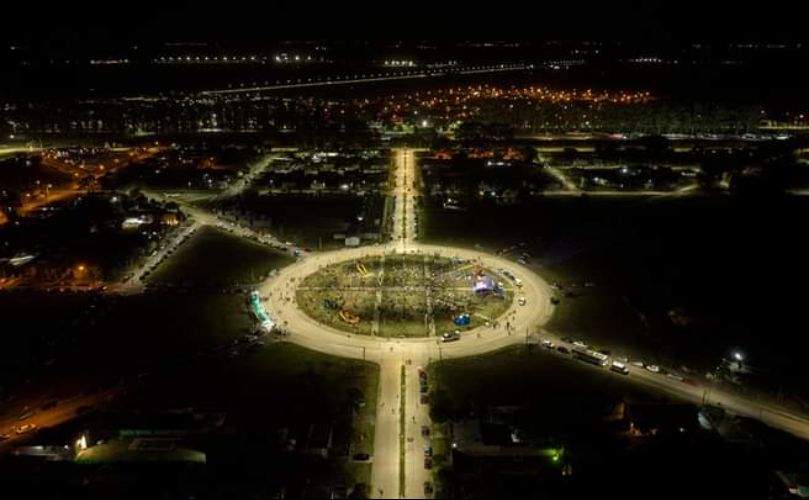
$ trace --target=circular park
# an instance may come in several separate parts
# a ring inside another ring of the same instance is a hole
[[[299,281],[295,290],[296,302],[301,311],[319,323],[350,333],[388,338],[411,338],[441,335],[448,332],[463,331],[488,324],[493,326],[512,305],[515,291],[512,282],[493,270],[481,266],[479,262],[455,257],[446,257],[433,254],[412,254],[386,253],[341,261],[325,266]]]

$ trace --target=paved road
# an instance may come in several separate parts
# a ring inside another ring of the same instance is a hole
[[[212,213],[197,207],[180,198],[171,198],[166,194],[154,192],[144,192],[148,197],[165,202],[173,201],[179,204],[183,211],[190,216],[190,224],[176,234],[159,249],[156,254],[144,259],[130,274],[130,278],[122,283],[110,287],[109,292],[127,294],[143,292],[145,285],[143,279],[146,273],[151,271],[158,266],[192,236],[196,231],[205,226],[217,227],[237,236],[255,241],[275,248],[284,247],[291,253],[295,251],[293,247],[266,233],[260,233],[249,227],[238,224],[224,217]],[[248,175],[251,179],[265,168],[269,159],[265,158],[253,164]],[[238,182],[242,190],[250,184],[245,180]]]
[[[420,427],[429,423],[427,407],[418,402],[418,366],[426,366],[430,361],[477,355],[529,341],[529,334],[561,343],[560,336],[542,329],[554,312],[550,300],[554,292],[543,279],[523,266],[500,257],[468,249],[427,245],[414,240],[414,206],[412,182],[415,170],[412,151],[400,150],[394,152],[396,174],[394,221],[394,240],[389,244],[327,252],[307,257],[288,267],[262,285],[262,295],[268,297],[268,311],[290,334],[291,341],[308,348],[333,355],[372,361],[380,364],[381,378],[372,479],[374,496],[422,498],[422,484],[430,477],[423,467],[423,441],[420,437]],[[424,253],[479,261],[481,266],[491,269],[505,269],[522,280],[519,294],[526,298],[526,307],[515,304],[503,314],[512,326],[511,330],[482,326],[464,333],[459,341],[444,344],[437,338],[393,339],[354,335],[320,324],[303,313],[294,302],[295,287],[306,276],[332,263],[391,252]],[[758,419],[769,425],[809,439],[809,421],[801,416],[726,392],[647,371],[633,366],[630,370],[629,380],[699,404],[705,401],[722,406],[731,412]],[[400,432],[404,432],[405,440],[405,489],[400,491],[399,485]],[[406,400],[403,430],[398,410],[401,396]],[[406,373],[405,395],[401,395],[400,380],[403,365]],[[618,376],[602,368],[591,367],[602,371],[605,376]]]
[[[465,74],[496,73],[510,71],[519,71],[531,69],[533,65],[528,65],[512,63],[484,66],[468,67],[450,70],[439,68],[406,71],[397,73],[380,73],[372,75],[358,75],[320,79],[294,82],[288,79],[285,84],[279,82],[273,85],[241,87],[237,89],[210,90],[201,92],[202,95],[214,95],[262,92],[337,85],[369,83],[410,79],[417,79],[433,77],[439,77],[454,73]]]
[[[218,198],[224,198],[238,194],[251,185],[254,180],[268,167],[276,156],[275,154],[266,154],[249,165],[248,168],[247,173],[243,174],[238,180],[234,181],[231,185],[218,195]]]
[[[139,293],[143,291],[145,287],[145,275],[161,264],[162,260],[168,257],[170,253],[174,252],[196,232],[203,225],[197,220],[192,220],[187,226],[175,234],[158,250],[152,255],[143,260],[137,267],[128,274],[131,277],[121,283],[109,286],[109,293],[115,293],[128,294]]]
[[[113,388],[91,394],[78,395],[68,399],[56,402],[52,408],[44,409],[40,407],[34,407],[28,412],[22,411],[23,414],[11,415],[7,414],[0,417],[0,436],[4,436],[0,441],[0,451],[4,451],[9,448],[15,446],[17,439],[27,434],[18,435],[16,429],[23,425],[31,425],[35,426],[31,431],[57,425],[75,418],[83,407],[95,407],[112,399],[117,393],[119,389]],[[27,418],[20,419],[21,415]]]
[[[268,310],[273,318],[289,332],[291,341],[311,349],[339,356],[370,360],[380,364],[379,420],[376,427],[372,481],[375,496],[382,492],[387,496],[423,497],[423,482],[429,481],[429,472],[423,468],[423,441],[420,435],[421,425],[429,425],[428,408],[420,403],[418,366],[425,366],[433,360],[479,354],[526,341],[527,328],[542,325],[550,318],[552,307],[549,300],[551,289],[540,277],[512,261],[468,249],[426,245],[415,241],[415,204],[413,182],[415,175],[414,153],[411,149],[394,151],[395,175],[394,240],[389,244],[340,250],[313,255],[281,270],[278,275],[261,286],[262,295],[268,297]],[[459,341],[443,344],[437,338],[393,339],[354,335],[320,324],[299,310],[294,300],[296,286],[305,277],[328,265],[346,260],[392,252],[418,254],[434,254],[478,261],[484,268],[508,270],[524,282],[520,292],[533,307],[524,307],[514,304],[505,314],[516,327],[510,333],[503,328],[481,327],[465,333]],[[400,432],[405,432],[405,492],[399,492]],[[400,429],[401,417],[399,412],[401,397],[405,397],[404,429]],[[405,394],[401,395],[400,378],[403,365],[406,373]]]
[[[553,309],[549,299],[553,294],[549,285],[540,277],[526,268],[507,259],[473,250],[423,244],[414,240],[414,203],[412,182],[415,172],[413,151],[396,150],[395,154],[396,204],[394,211],[394,240],[389,244],[340,250],[305,256],[260,286],[263,295],[268,297],[268,311],[290,334],[290,340],[302,346],[328,354],[380,363],[380,381],[372,474],[373,496],[419,498],[423,496],[422,484],[430,476],[423,468],[423,441],[420,437],[420,427],[429,423],[428,408],[419,402],[418,367],[435,360],[472,356],[527,342],[530,334],[538,333],[544,338],[559,342],[559,335],[541,329],[551,317]],[[482,326],[464,333],[460,340],[443,344],[437,338],[393,339],[353,335],[318,323],[299,310],[294,301],[295,287],[306,276],[327,265],[345,260],[391,252],[405,252],[413,254],[434,254],[478,261],[483,268],[507,270],[523,281],[519,294],[526,298],[526,306],[513,305],[503,314],[513,326],[511,330]],[[734,413],[758,419],[770,425],[809,440],[809,420],[780,408],[698,384],[692,384],[631,366],[629,380],[696,403],[707,402],[720,405]],[[44,426],[70,419],[78,406],[97,401],[104,396],[97,395],[69,402],[42,413],[31,421]],[[204,211],[191,208],[197,223],[230,227],[239,237],[260,238],[262,242],[278,244],[277,240],[225,221]],[[405,491],[400,491],[400,437],[404,432],[404,457]],[[405,370],[405,391],[401,390],[402,366]],[[400,415],[401,398],[405,398],[405,415]],[[601,368],[590,367],[602,371],[605,376],[618,376]],[[13,415],[5,424],[12,425]]]

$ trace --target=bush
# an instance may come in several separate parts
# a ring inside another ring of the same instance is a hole
[[[443,423],[451,418],[453,411],[453,404],[451,398],[447,392],[442,389],[437,389],[439,390],[432,391],[429,396],[430,408],[430,416],[433,421],[439,423]]]
[[[348,498],[355,498],[362,499],[369,498],[369,493],[370,487],[365,483],[357,483],[354,487]]]

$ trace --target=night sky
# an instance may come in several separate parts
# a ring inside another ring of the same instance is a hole
[[[665,43],[674,40],[794,40],[805,37],[796,3],[775,2],[759,3],[749,6],[742,2],[654,1],[615,2],[480,0],[438,2],[421,0],[360,2],[332,1],[251,1],[243,0],[182,2],[149,0],[95,3],[49,2],[14,2],[3,5],[4,18],[18,18],[21,22],[5,22],[0,33],[4,39],[34,44],[63,45],[127,44],[134,42],[192,41],[257,42],[283,39],[334,38],[346,40],[376,38],[429,39],[513,39],[536,40],[561,39],[622,39]]]

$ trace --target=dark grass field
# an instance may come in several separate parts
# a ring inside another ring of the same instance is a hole
[[[551,354],[539,347],[530,352],[522,345],[482,356],[433,363],[428,373],[433,387],[431,413],[440,420],[489,419],[499,409],[509,414],[512,424],[557,448],[564,448],[563,462],[571,466],[572,475],[560,478],[551,466],[538,462],[532,467],[519,469],[515,462],[500,458],[477,458],[454,453],[451,468],[437,471],[437,484],[441,493],[462,496],[476,492],[496,497],[553,498],[585,498],[602,495],[630,498],[647,498],[651,491],[655,497],[678,498],[687,492],[700,491],[710,495],[732,492],[757,498],[766,492],[767,468],[760,454],[722,443],[711,434],[697,430],[690,431],[687,437],[627,440],[621,437],[617,422],[610,421],[618,402],[641,404],[677,404],[682,403],[631,385],[625,377],[583,364],[568,357]],[[434,453],[450,453],[445,437],[433,440]],[[447,425],[434,426],[434,435],[441,436],[452,431]],[[666,494],[658,488],[666,484]],[[696,406],[692,411],[696,420]]]
[[[358,215],[363,217],[363,231],[375,232],[380,230],[386,205],[386,197],[377,195],[359,196],[323,196],[273,195],[246,199],[240,207],[246,210],[238,215],[245,220],[265,229],[282,240],[295,242],[298,246],[324,250],[344,247],[344,239],[333,239],[334,234],[344,234],[355,229]]]
[[[529,266],[548,280],[560,282],[576,296],[565,298],[548,327],[562,334],[574,334],[609,347],[621,346],[662,362],[712,368],[731,348],[740,347],[769,384],[789,385],[805,372],[802,353],[809,343],[799,332],[803,320],[801,295],[790,291],[809,281],[809,267],[804,259],[808,248],[800,231],[799,214],[809,209],[809,199],[801,197],[750,198],[725,196],[678,198],[606,199],[545,198],[518,206],[475,205],[466,212],[441,210],[440,205],[427,203],[423,213],[423,236],[427,241],[475,246],[492,251],[522,243],[531,254]],[[677,308],[687,320],[679,325],[671,321],[669,313]],[[592,281],[594,286],[570,288],[570,284]]]
[[[202,228],[192,239],[178,249],[176,253],[158,268],[149,278],[150,283],[185,285],[201,285],[205,286],[240,283],[255,283],[263,279],[271,270],[280,268],[292,262],[292,258],[260,244],[237,237],[213,228]]]

